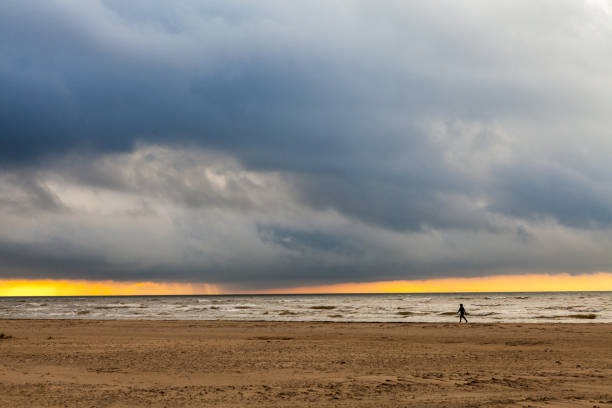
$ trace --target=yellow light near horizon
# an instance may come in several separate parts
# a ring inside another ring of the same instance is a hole
[[[422,280],[411,280],[356,283],[345,283],[330,285],[295,287],[254,291],[228,291],[219,286],[202,283],[94,281],[80,280],[0,280],[0,296],[77,296],[118,295],[176,295],[233,293],[254,294],[281,294],[354,293],[403,293],[450,292],[516,292],[567,291],[612,291],[612,273],[600,273],[577,275],[562,274],[552,275],[539,274],[517,275],[506,275],[466,278],[449,278]]]
[[[0,280],[0,296],[89,296],[132,295],[165,295],[188,294],[216,294],[220,291],[216,286],[202,283],[151,282],[128,282],[73,280]]]
[[[549,275],[545,274],[505,275],[467,278],[446,278],[423,280],[411,280],[353,283],[345,283],[330,285],[296,287],[257,292],[262,293],[277,294],[284,293],[291,294],[302,293],[306,294],[327,293],[438,293],[461,292],[524,292],[565,291],[612,291],[612,273],[602,273],[574,275],[564,274]]]

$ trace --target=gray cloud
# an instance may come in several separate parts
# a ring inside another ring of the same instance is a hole
[[[66,158],[37,173],[36,184],[43,185],[61,206],[62,210],[1,211],[0,251],[3,261],[1,276],[77,278],[131,280],[164,280],[213,282],[231,289],[258,288],[340,282],[530,272],[578,272],[606,270],[612,235],[607,228],[587,229],[561,225],[553,219],[499,214],[488,211],[487,207],[466,198],[450,200],[447,208],[468,207],[482,212],[486,228],[434,228],[426,226],[407,231],[359,219],[351,213],[311,205],[305,201],[293,178],[270,172],[247,170],[231,157],[194,149],[178,150],[155,146],[141,146],[133,153],[107,155],[88,161]],[[183,190],[198,198],[196,206]]]
[[[611,187],[609,183],[597,183],[584,175],[567,168],[554,167],[535,163],[525,163],[506,168],[498,169],[496,191],[490,206],[491,210],[517,217],[533,220],[533,219],[551,217],[564,224],[575,227],[590,227],[595,228],[608,227],[612,224]]]
[[[351,243],[351,237],[343,237],[326,234],[319,231],[308,231],[270,225],[257,225],[257,233],[261,241],[275,245],[304,254],[322,252],[337,253],[347,255],[356,255],[357,251],[353,247]]]
[[[51,212],[62,211],[63,207],[57,196],[41,181],[37,175],[27,172],[9,173],[5,173],[0,176],[0,210],[8,212],[22,214],[30,216],[35,215],[41,212]]]
[[[612,33],[609,3],[562,1],[508,2],[390,2],[381,8],[366,1],[276,2],[123,2],[106,0],[83,4],[75,1],[3,2],[0,6],[0,220],[12,228],[3,257],[17,256],[20,248],[80,242],[112,277],[150,275],[160,279],[199,279],[257,283],[436,276],[535,269],[544,271],[610,269],[599,253],[607,247],[612,211],[609,175],[612,67],[608,44]],[[573,259],[562,256],[543,242],[543,235],[571,252]],[[83,265],[83,277],[95,268],[68,250],[59,250]],[[480,255],[483,236],[500,246]],[[582,244],[580,252],[569,245],[574,239]],[[602,240],[591,249],[592,235]],[[63,270],[49,267],[50,275]],[[35,227],[27,217],[39,219]]]

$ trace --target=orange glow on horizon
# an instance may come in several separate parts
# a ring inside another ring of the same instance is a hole
[[[549,275],[545,274],[505,275],[465,278],[446,278],[422,280],[382,281],[377,282],[345,283],[329,285],[286,288],[254,292],[249,293],[286,294],[361,293],[438,293],[461,292],[518,292],[571,291],[612,291],[612,273],[599,273],[575,275],[563,274]]]
[[[202,283],[151,282],[129,282],[74,280],[0,280],[0,296],[100,296],[123,295],[166,295],[189,294],[219,294],[218,286]]]
[[[252,291],[227,291],[216,285],[203,283],[94,281],[82,280],[0,280],[0,296],[67,296],[156,295],[223,294],[235,293],[248,294],[301,294],[342,293],[402,293],[451,292],[520,292],[561,291],[612,291],[612,273],[599,273],[576,275],[563,274],[549,275],[544,274],[506,275],[466,278],[448,278],[420,280],[385,281],[297,287]]]

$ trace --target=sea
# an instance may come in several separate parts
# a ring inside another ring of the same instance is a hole
[[[97,319],[108,320],[125,319],[148,320],[230,320],[253,321],[324,321],[349,322],[458,322],[457,310],[460,303],[465,306],[468,320],[475,323],[518,322],[565,323],[612,322],[612,292],[564,292],[514,293],[439,293],[413,294],[344,294],[314,295],[188,295],[166,296],[91,296],[69,297],[0,297],[0,319]]]

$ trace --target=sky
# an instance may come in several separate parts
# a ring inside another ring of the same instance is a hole
[[[603,0],[461,1],[246,1],[3,0],[0,5],[0,282],[110,282],[120,294],[143,286],[152,290],[222,292],[292,291],[296,288],[371,288],[382,282],[446,282],[453,288],[459,280],[484,279],[502,291],[506,276],[529,282],[587,282],[586,287],[612,288],[612,2]]]

